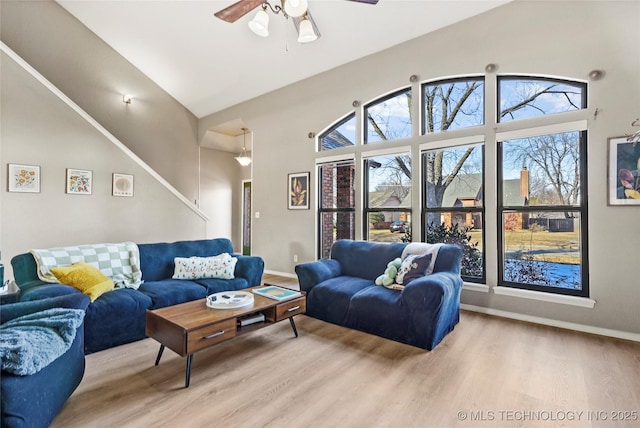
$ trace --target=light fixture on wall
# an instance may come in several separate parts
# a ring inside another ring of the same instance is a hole
[[[243,133],[243,146],[242,150],[239,155],[235,158],[241,166],[248,166],[252,161],[251,157],[248,156],[246,149],[246,134],[248,130],[248,129],[243,127],[242,129]]]
[[[131,104],[133,97],[131,94],[123,94],[122,99],[123,103],[127,104]]]

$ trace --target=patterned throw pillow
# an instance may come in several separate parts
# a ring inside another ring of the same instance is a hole
[[[403,261],[396,277],[396,283],[406,286],[408,284],[413,280],[426,275],[432,259],[432,254],[427,254],[425,255],[408,255]]]
[[[173,279],[182,279],[189,280],[206,278],[233,279],[235,267],[238,259],[225,252],[217,256],[205,257],[193,257],[187,258],[175,257],[174,261],[175,267]]]

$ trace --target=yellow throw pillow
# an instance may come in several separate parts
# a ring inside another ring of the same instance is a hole
[[[50,269],[53,274],[61,283],[69,285],[79,290],[90,297],[92,303],[102,294],[115,288],[114,283],[97,268],[85,262],[78,262],[69,266],[61,267],[55,267]]]

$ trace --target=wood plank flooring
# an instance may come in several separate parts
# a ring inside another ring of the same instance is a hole
[[[190,388],[184,389],[185,360],[167,349],[159,366],[153,366],[159,343],[148,339],[88,355],[85,378],[53,423],[54,427],[320,427],[640,427],[640,344],[462,311],[461,321],[436,349],[430,352],[302,316],[295,317],[300,337],[295,338],[288,323],[280,323],[194,354]],[[264,282],[297,288],[296,280],[265,276]]]

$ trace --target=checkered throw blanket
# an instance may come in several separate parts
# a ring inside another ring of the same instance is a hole
[[[94,266],[113,281],[116,286],[137,289],[141,283],[142,274],[140,268],[140,259],[138,245],[132,242],[125,242],[121,243],[110,243],[39,249],[34,249],[30,251],[36,261],[39,278],[43,281],[53,283],[59,282],[49,269],[57,266],[68,266],[77,262],[83,261]]]

